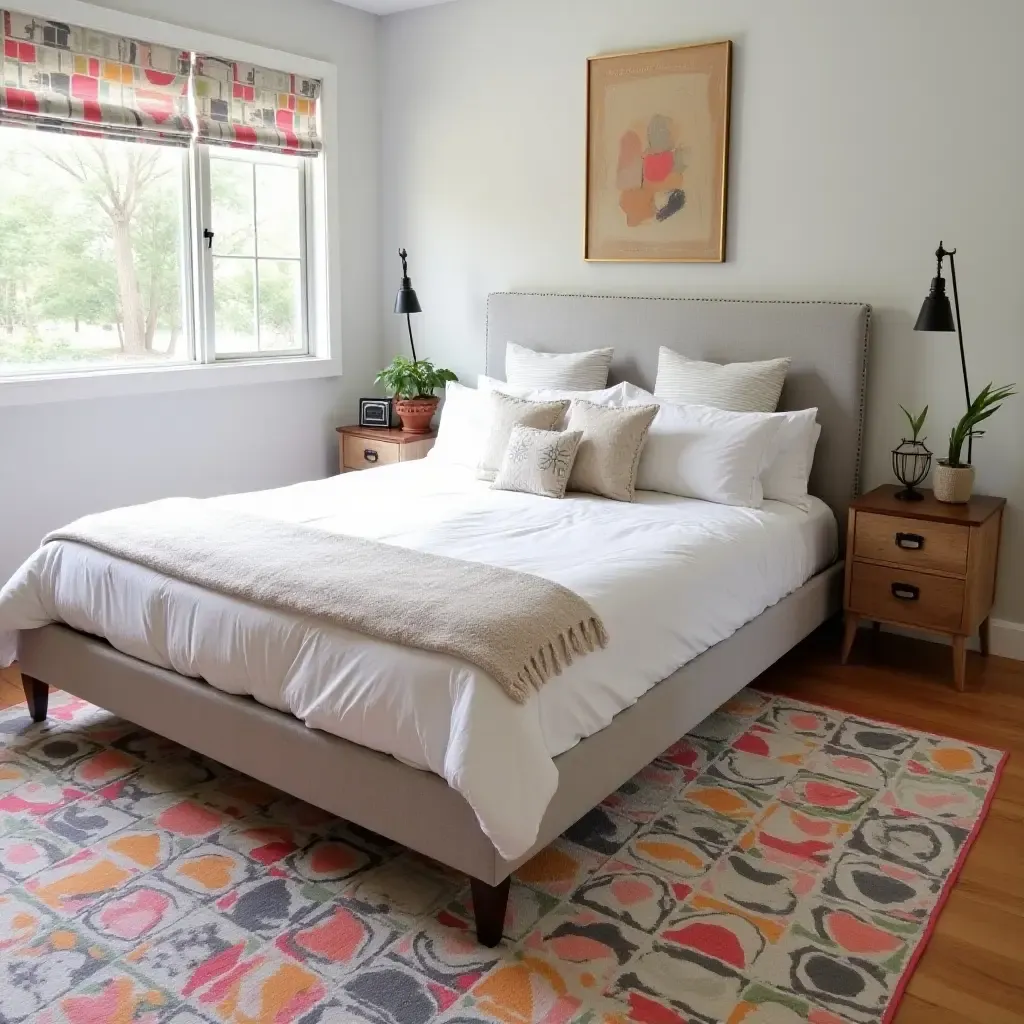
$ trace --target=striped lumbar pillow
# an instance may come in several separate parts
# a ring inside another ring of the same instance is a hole
[[[704,405],[735,412],[775,412],[777,407],[790,361],[789,357],[762,361],[719,364],[690,359],[668,348],[660,347],[655,396],[671,403]]]
[[[614,348],[607,348],[571,353],[552,353],[540,352],[509,342],[506,347],[506,383],[514,387],[543,388],[578,391],[605,389]]]

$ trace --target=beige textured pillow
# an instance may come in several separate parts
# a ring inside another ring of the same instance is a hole
[[[728,411],[775,413],[791,360],[787,357],[761,361],[720,364],[692,359],[665,347],[661,346],[654,395],[660,399],[677,404],[704,405]]]
[[[582,435],[580,431],[551,431],[516,425],[512,429],[509,442],[500,468],[491,486],[495,489],[525,492],[559,499],[563,498]]]
[[[513,387],[521,387],[585,391],[605,388],[610,365],[615,350],[611,347],[571,353],[551,353],[538,351],[509,342],[506,346],[505,372],[507,384]]]
[[[542,430],[552,430],[560,425],[563,417],[570,404],[568,400],[544,402],[534,402],[492,391],[485,397],[489,428],[484,440],[478,474],[480,479],[493,481],[505,454],[513,427],[517,425],[533,427]]]
[[[642,450],[651,424],[660,408],[655,404],[620,408],[612,408],[577,399],[572,404],[567,427],[569,431],[583,431],[583,436],[569,480],[568,489],[598,494],[616,500],[633,502],[636,477]]]

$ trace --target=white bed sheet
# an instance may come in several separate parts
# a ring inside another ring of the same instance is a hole
[[[521,706],[516,704],[480,669],[448,656],[409,649],[294,615],[266,609],[171,579],[81,545],[57,541],[38,550],[0,593],[0,630],[31,628],[55,621],[105,638],[125,653],[297,716],[308,725],[392,755],[411,765],[434,771],[465,796],[499,853],[512,860],[530,848],[558,780],[552,758],[600,729],[653,685],[794,590],[836,558],[837,527],[830,509],[816,498],[809,513],[774,501],[757,511],[642,491],[633,505],[575,493],[560,501],[492,489],[465,470],[424,460],[274,490],[211,500],[243,510],[414,548],[531,572],[563,584],[589,601],[603,619],[611,639],[607,648],[580,659]]]

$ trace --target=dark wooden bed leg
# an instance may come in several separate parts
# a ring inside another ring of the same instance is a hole
[[[49,688],[48,684],[22,673],[23,687],[30,715],[34,722],[43,722],[47,716]]]
[[[501,942],[510,887],[511,877],[508,877],[494,887],[475,878],[471,878],[471,888],[478,941],[484,946],[493,948]]]

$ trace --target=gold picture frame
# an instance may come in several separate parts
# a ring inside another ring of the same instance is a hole
[[[732,40],[718,41],[590,57],[587,62],[587,135],[584,258],[588,261],[666,262],[721,262],[725,261],[732,56]]]

